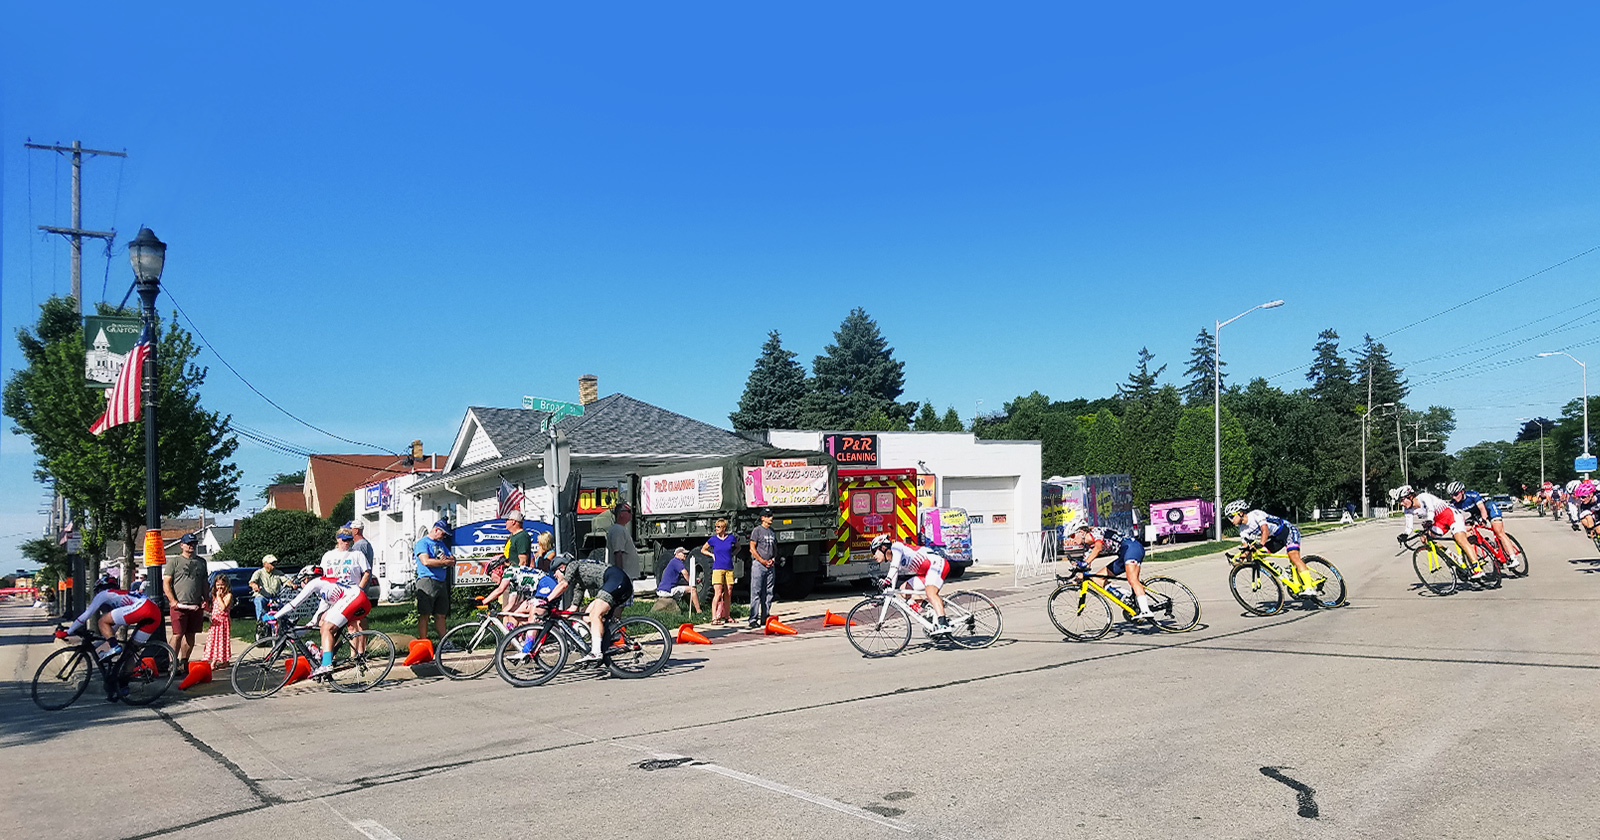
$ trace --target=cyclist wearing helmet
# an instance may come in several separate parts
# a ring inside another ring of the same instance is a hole
[[[1104,571],[1111,575],[1124,575],[1133,591],[1138,610],[1133,619],[1154,619],[1155,615],[1150,612],[1149,601],[1140,577],[1142,561],[1145,555],[1144,547],[1137,540],[1126,537],[1114,529],[1097,527],[1082,523],[1069,535],[1068,540],[1076,545],[1089,547],[1089,552],[1076,565],[1081,572],[1088,573],[1094,560],[1100,557],[1113,557],[1112,562],[1105,567]]]
[[[1467,538],[1463,522],[1464,515],[1438,497],[1430,493],[1417,491],[1409,485],[1403,485],[1394,492],[1396,497],[1406,514],[1406,531],[1420,533],[1424,530],[1431,530],[1434,536],[1451,535],[1460,551],[1463,559],[1472,566],[1472,579],[1481,579],[1486,573]],[[1403,543],[1413,534],[1403,532],[1396,540]]]
[[[1595,536],[1598,522],[1600,524],[1600,494],[1593,482],[1585,480],[1576,487],[1573,494],[1577,508],[1578,524],[1582,526],[1585,532],[1591,536]]]
[[[321,568],[313,565],[302,568],[296,576],[304,584],[296,596],[277,610],[264,616],[267,621],[276,620],[279,615],[290,613],[309,597],[315,596],[319,600],[318,611],[307,626],[316,625],[320,627],[322,644],[321,663],[312,673],[313,678],[331,672],[333,660],[333,636],[337,629],[368,614],[371,608],[370,601],[360,587],[344,583],[337,579],[323,576]],[[363,652],[365,637],[352,640],[352,645],[358,653]]]
[[[1508,568],[1514,568],[1521,562],[1517,557],[1511,556],[1510,545],[1506,537],[1501,511],[1493,502],[1475,491],[1467,490],[1463,482],[1455,481],[1448,485],[1447,490],[1453,506],[1467,516],[1469,521],[1488,522],[1508,560],[1506,564]]]
[[[99,579],[95,586],[96,594],[82,614],[65,630],[58,629],[55,637],[60,638],[80,633],[86,626],[89,620],[102,610],[107,610],[96,623],[103,641],[96,645],[97,655],[102,659],[119,653],[121,648],[112,641],[115,626],[130,626],[134,628],[133,640],[142,643],[147,641],[161,622],[161,613],[156,604],[139,591],[126,591],[119,588],[115,578],[108,574]]]
[[[870,551],[873,562],[888,564],[886,582],[890,589],[894,589],[896,577],[904,573],[909,579],[908,586],[922,591],[937,617],[935,635],[946,635],[952,632],[941,597],[939,593],[949,569],[947,560],[937,555],[919,550],[895,540],[889,534],[879,534],[871,544]]]
[[[1302,557],[1300,544],[1301,534],[1293,524],[1259,509],[1251,510],[1245,500],[1234,500],[1224,507],[1224,517],[1237,528],[1246,553],[1252,553],[1261,548],[1272,554],[1284,552],[1301,580],[1306,584],[1300,593],[1300,597],[1319,598],[1321,578],[1310,572]]]

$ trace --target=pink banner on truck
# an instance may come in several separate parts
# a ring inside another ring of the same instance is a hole
[[[743,468],[746,504],[752,507],[791,507],[825,505],[829,503],[829,471],[827,465],[803,466],[766,467]]]

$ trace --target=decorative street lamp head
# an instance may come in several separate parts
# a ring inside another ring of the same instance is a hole
[[[153,285],[158,284],[163,271],[166,244],[160,241],[150,229],[141,227],[136,237],[128,245],[130,260],[137,282],[142,285],[146,284]]]

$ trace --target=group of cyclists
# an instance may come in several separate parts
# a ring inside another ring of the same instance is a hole
[[[1574,530],[1583,530],[1589,537],[1600,539],[1600,486],[1588,478],[1569,481],[1565,486],[1548,482],[1535,494],[1534,501],[1542,513],[1547,513],[1553,518],[1565,515]]]

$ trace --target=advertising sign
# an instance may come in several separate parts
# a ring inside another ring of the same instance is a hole
[[[878,436],[874,434],[829,434],[824,437],[824,450],[836,459],[840,467],[878,467]]]
[[[577,514],[597,514],[614,507],[619,497],[619,491],[615,488],[588,488],[580,489],[577,504]]]
[[[127,356],[136,344],[143,328],[139,317],[117,317],[92,315],[84,317],[84,333],[86,360],[85,383],[88,387],[104,389],[113,386]]]
[[[936,507],[936,476],[932,474],[918,474],[917,479],[917,501],[918,507],[923,509]]]
[[[488,567],[495,559],[504,557],[505,545],[509,535],[503,519],[494,519],[458,526],[452,533],[452,553],[455,558],[455,586],[474,586],[491,584],[492,580],[488,572]],[[552,531],[551,525],[541,522],[529,521],[524,523],[531,539],[536,540],[539,534]]]
[[[746,506],[753,507],[789,507],[823,505],[829,504],[829,469],[826,465],[742,468]]]
[[[358,489],[362,513],[381,512],[390,512],[394,505],[393,479],[362,486]]]
[[[957,559],[965,559],[971,556],[971,532],[969,519],[966,510],[961,508],[923,509],[921,516],[923,535],[930,544],[943,546],[948,553]]]
[[[645,515],[717,510],[721,507],[722,493],[722,470],[716,467],[663,475],[641,477],[641,512]]]

